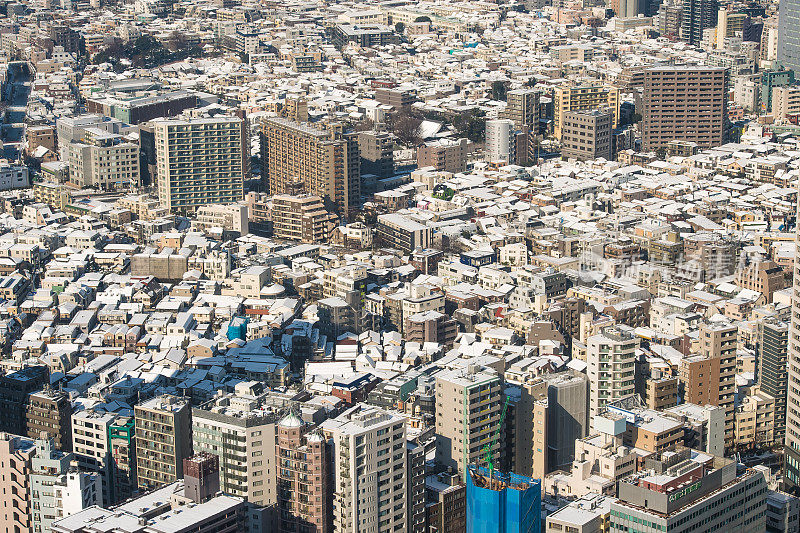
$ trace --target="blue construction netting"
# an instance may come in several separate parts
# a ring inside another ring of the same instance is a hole
[[[470,467],[467,482],[467,533],[540,533],[541,492],[540,481],[512,473],[491,472],[483,467]]]

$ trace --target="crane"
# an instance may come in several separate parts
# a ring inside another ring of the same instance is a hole
[[[502,429],[508,406],[510,401],[510,397],[506,396],[497,429],[491,439],[490,442],[485,444],[483,448],[485,453],[485,460],[489,469],[489,477],[490,489],[493,481],[494,459],[494,454],[492,449],[497,440]]]

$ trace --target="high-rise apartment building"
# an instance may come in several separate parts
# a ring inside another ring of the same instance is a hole
[[[45,385],[49,385],[49,371],[47,366],[32,366],[0,376],[0,430],[17,435],[25,435],[27,431],[27,423],[26,414],[29,394],[41,390]]]
[[[789,325],[782,321],[774,319],[765,319],[758,324],[757,348],[758,372],[758,385],[760,390],[770,395],[775,399],[774,414],[774,438],[776,442],[783,442],[786,432],[786,419],[788,380],[787,375],[787,358]]]
[[[119,415],[108,425],[109,437],[109,444],[112,467],[112,476],[114,483],[114,501],[124,501],[130,498],[138,489],[136,474],[135,419],[129,416]]]
[[[471,144],[467,138],[455,139],[448,139],[444,138],[433,141],[429,141],[421,144],[417,147],[417,163],[419,168],[431,167],[435,170],[456,173],[465,171],[467,166],[467,158]]]
[[[113,475],[113,467],[109,444],[109,427],[118,416],[113,413],[86,409],[72,415],[72,436],[73,450],[78,465],[83,471],[96,472],[100,477],[103,496],[103,500],[107,505],[118,501],[115,492],[116,485]]]
[[[603,158],[607,160],[612,160],[612,132],[613,116],[609,111],[591,110],[584,111],[573,111],[565,113],[562,128],[561,145],[563,158],[568,159],[574,158],[581,161]]]
[[[97,474],[81,472],[70,466],[75,458],[73,454],[55,449],[51,440],[38,439],[35,445],[35,455],[31,460],[30,487],[30,498],[32,514],[32,532],[37,533],[46,533],[51,531],[51,525],[55,521],[73,514],[93,505],[103,505],[101,481]]]
[[[643,96],[643,106],[644,110],[642,124],[643,150],[655,150],[666,146],[670,141],[677,140],[695,142],[701,149],[718,146],[726,142],[728,123],[727,109],[728,87],[728,72],[726,68],[720,67],[688,66],[651,67],[645,71],[645,82]]]
[[[324,421],[320,428],[333,445],[332,454],[334,487],[333,514],[334,531],[344,533],[389,533],[406,530],[407,522],[406,424],[403,418],[377,408],[357,405],[335,418]]]
[[[151,122],[155,140],[158,196],[162,205],[175,213],[192,213],[201,205],[220,203],[231,203],[244,200],[243,183],[249,168],[249,146],[246,141],[246,119],[229,116],[218,116],[213,118],[173,119],[158,119]]]
[[[316,243],[327,242],[338,218],[326,210],[322,198],[311,195],[295,196],[279,194],[273,197],[272,206],[273,236],[282,239],[295,240],[307,243]]]
[[[393,152],[395,139],[394,135],[388,132],[380,131],[363,131],[358,134],[358,142],[360,157],[361,175],[371,174],[379,178],[386,178],[392,176],[394,172],[394,157]]]
[[[776,119],[782,119],[787,117],[800,115],[800,87],[796,86],[786,86],[784,87],[774,87],[772,90],[771,110],[772,116]]]
[[[514,430],[506,442],[507,454],[514,456],[514,460],[507,462],[511,471],[526,476],[541,479],[548,473],[560,469],[569,469],[575,457],[575,441],[586,436],[588,432],[587,406],[588,384],[586,377],[582,374],[567,372],[546,374],[531,382],[523,383],[513,410],[509,409],[506,427],[513,424]]]
[[[742,36],[746,25],[749,25],[750,16],[746,13],[738,13],[723,7],[718,10],[716,33],[716,48],[720,50],[725,49],[725,39],[731,37]]]
[[[277,413],[269,407],[261,407],[257,399],[230,395],[222,398],[217,402],[192,409],[192,441],[195,453],[204,452],[219,456],[220,472],[220,488],[227,494],[245,499],[251,506],[268,506],[276,503],[276,429]]]
[[[527,127],[534,132],[538,130],[539,116],[539,92],[533,89],[527,88],[509,90],[506,94],[507,107],[500,114],[500,119],[508,119],[512,120],[516,129],[521,129]]]
[[[800,0],[782,0],[779,4],[778,31],[777,42],[777,60],[782,66],[795,71],[800,71]]]
[[[349,216],[357,211],[361,203],[360,180],[360,163],[357,136],[344,133],[342,124],[329,124],[327,131],[305,123],[299,123],[283,118],[268,118],[263,125],[263,132],[266,145],[264,167],[270,192],[274,194],[295,194],[299,189],[306,193],[329,199],[337,205],[342,215]]]
[[[437,462],[457,470],[465,481],[469,465],[484,465],[487,451],[500,461],[503,454],[501,439],[492,440],[500,429],[500,417],[503,406],[502,376],[490,369],[479,369],[472,367],[467,369],[457,369],[440,372],[436,377],[436,456]],[[488,444],[488,450],[483,448]]]
[[[192,448],[191,425],[191,413],[188,401],[169,395],[163,395],[138,404],[134,409],[135,415],[137,478],[139,489],[150,490],[173,482],[182,477],[183,459],[190,456]]]
[[[76,187],[91,187],[104,190],[112,190],[127,189],[138,186],[140,179],[140,162],[139,147],[137,143],[127,141],[120,135],[107,132],[99,128],[85,128],[80,142],[71,142],[68,148],[70,181]]]
[[[459,475],[442,472],[437,475],[430,476],[426,484],[427,497],[426,514],[426,523],[427,531],[441,533],[466,533],[466,486]]]
[[[297,533],[301,531],[309,533],[330,533],[332,529],[332,516],[329,476],[329,453],[327,441],[320,431],[315,431],[295,414],[289,414],[279,421],[277,427],[277,469],[278,533]]]
[[[710,404],[725,409],[726,416],[725,433],[725,440],[726,448],[732,447],[734,436],[734,402],[736,390],[735,377],[736,372],[737,324],[729,321],[717,321],[701,323],[699,328],[700,356],[708,363],[709,373],[700,372],[684,382],[684,401],[704,405]]]
[[[619,121],[620,109],[620,93],[619,88],[613,86],[577,84],[555,87],[553,101],[554,109],[553,132],[556,139],[561,140],[563,123],[565,114],[569,112],[602,109],[608,110],[612,115],[612,127],[616,127]]]
[[[26,416],[27,436],[34,439],[41,438],[42,432],[46,433],[53,441],[55,447],[63,451],[72,451],[71,421],[72,407],[68,393],[48,388],[38,392],[30,394],[26,407]]]
[[[119,120],[109,118],[99,114],[87,114],[74,117],[61,117],[56,120],[57,142],[59,157],[61,161],[68,162],[70,158],[70,147],[73,142],[77,142],[85,137],[85,130],[90,129],[99,130],[109,134],[120,134],[123,129],[124,124]]]
[[[627,330],[614,326],[605,329],[599,334],[587,338],[587,372],[589,380],[589,419],[593,429],[595,420],[600,411],[609,403],[629,396],[635,393],[635,370],[636,350],[639,345],[639,339]]]
[[[486,121],[486,136],[485,149],[487,162],[499,162],[503,161],[511,164],[515,163],[516,159],[515,126],[514,121],[510,119],[497,119]]]
[[[409,533],[426,533],[425,515],[426,497],[425,491],[426,477],[426,447],[418,440],[410,439],[407,443],[406,454],[407,492],[406,496],[407,514],[407,520],[405,531]]]
[[[683,0],[681,32],[681,39],[692,45],[699,46],[703,38],[703,30],[715,27],[717,23],[718,9],[718,4],[717,0]]]
[[[6,433],[0,433],[0,473],[4,490],[0,490],[0,533],[29,533],[33,532],[32,515],[29,496],[30,492],[30,484],[31,462],[36,450],[35,440]]]

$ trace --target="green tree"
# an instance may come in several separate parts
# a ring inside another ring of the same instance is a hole
[[[461,137],[465,137],[474,142],[483,142],[485,139],[485,125],[486,123],[485,112],[478,109],[473,109],[467,112],[457,115],[453,121],[453,125],[456,129]]]
[[[493,82],[491,87],[492,99],[502,101],[506,100],[507,88],[506,83],[502,81],[498,80]]]
[[[404,33],[406,27],[404,23],[403,22],[399,22],[395,24],[395,29],[397,33],[402,34]]]

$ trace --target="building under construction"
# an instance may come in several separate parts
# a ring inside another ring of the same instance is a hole
[[[467,478],[467,533],[538,533],[542,530],[540,524],[541,492],[540,481],[512,473],[507,474],[481,467],[470,466]]]

